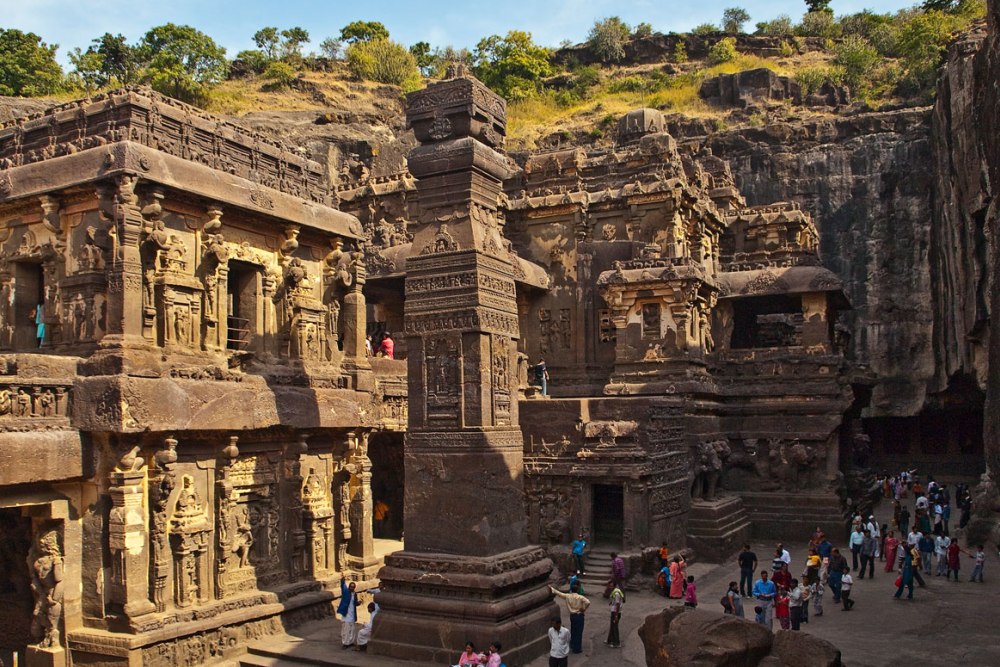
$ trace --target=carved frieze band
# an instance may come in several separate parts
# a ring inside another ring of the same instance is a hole
[[[515,338],[519,336],[518,319],[516,313],[506,313],[484,308],[446,313],[434,313],[413,315],[407,314],[404,325],[406,336],[418,336],[445,331],[477,331],[509,335]]]
[[[408,432],[406,437],[407,447],[410,452],[428,453],[461,454],[480,453],[485,450],[496,452],[523,452],[523,433],[517,428],[500,428],[487,431],[477,430],[460,431],[412,430]]]

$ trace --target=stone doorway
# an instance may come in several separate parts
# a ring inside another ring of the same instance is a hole
[[[41,264],[29,262],[15,262],[14,267],[15,288],[14,299],[14,349],[20,351],[32,351],[39,349],[38,328],[38,311],[43,308],[45,298],[44,271]],[[48,314],[42,312],[41,318]]]
[[[6,665],[14,665],[13,654],[18,653],[18,663],[24,664],[26,647],[31,640],[30,633],[34,602],[31,586],[31,578],[27,563],[31,539],[31,519],[22,516],[18,508],[0,508],[0,594],[0,662]]]
[[[403,433],[373,433],[369,441],[369,456],[372,462],[372,471],[373,535],[375,539],[394,540],[401,540],[403,533],[403,494],[404,490]]]
[[[593,530],[592,534],[594,544],[600,544],[618,547],[622,545],[624,522],[624,506],[623,487],[619,483],[609,485],[593,485]]]

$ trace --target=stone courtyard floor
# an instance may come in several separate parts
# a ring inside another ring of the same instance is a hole
[[[1000,634],[997,630],[1000,619],[996,609],[1000,598],[1000,562],[994,547],[988,547],[984,584],[968,582],[972,560],[963,555],[962,580],[958,583],[926,574],[927,588],[915,587],[914,601],[893,599],[895,574],[885,573],[882,564],[876,568],[875,578],[856,581],[852,596],[857,606],[849,613],[833,605],[830,593],[825,594],[825,615],[814,617],[802,629],[835,644],[842,651],[844,664],[853,667],[879,667],[891,664],[978,665],[1000,665]],[[329,667],[412,667],[418,663],[396,661],[340,648],[338,621],[330,620],[307,624],[285,636],[269,638],[250,646],[250,653],[239,662],[245,667],[290,667],[307,664]],[[646,616],[680,601],[666,599],[651,592],[629,592],[620,628],[624,647],[615,650],[603,644],[608,628],[607,604],[598,591],[587,591],[593,603],[586,617],[584,654],[570,656],[571,667],[645,666],[644,649],[636,632]],[[735,562],[731,565],[692,564],[688,569],[698,584],[699,608],[722,612],[718,601],[730,580],[739,579]],[[806,545],[800,543],[792,552],[794,572],[801,572]],[[751,546],[760,558],[773,551],[773,544],[756,543]],[[524,666],[511,665],[507,667],[546,667],[548,658],[543,656]],[[752,616],[752,600],[745,600],[748,615]],[[561,604],[564,624],[569,622],[565,609]]]

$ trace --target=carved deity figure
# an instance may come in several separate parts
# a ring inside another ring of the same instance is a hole
[[[35,600],[34,613],[31,625],[31,634],[41,648],[57,647],[61,644],[59,626],[62,614],[63,594],[64,562],[59,544],[59,537],[56,529],[50,529],[40,534],[30,549],[27,561],[31,575],[31,587]]]
[[[40,394],[38,402],[39,404],[39,412],[41,417],[52,417],[55,413],[55,397],[51,389],[47,389]]]
[[[243,504],[236,513],[236,533],[234,536],[232,547],[232,552],[239,556],[240,567],[245,569],[249,564],[249,557],[254,541],[252,529],[250,525],[248,508]]]
[[[692,489],[692,499],[702,499],[708,501],[715,500],[716,489],[722,468],[722,460],[719,454],[725,451],[721,447],[717,449],[714,442],[701,442],[697,448],[697,461],[695,465],[694,478]]]
[[[0,416],[9,415],[13,414],[14,404],[13,396],[11,390],[0,389]]]
[[[14,411],[15,416],[24,417],[30,416],[32,411],[31,408],[32,400],[30,394],[23,388],[19,390],[15,400]]]

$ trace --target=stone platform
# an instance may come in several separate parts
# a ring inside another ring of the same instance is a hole
[[[772,539],[793,541],[809,535],[820,525],[835,543],[842,537],[846,537],[847,520],[837,494],[817,492],[780,492],[740,492],[744,507],[750,519],[752,528],[751,532],[754,539]]]
[[[688,545],[699,555],[700,559],[712,562],[718,562],[728,557],[750,539],[751,524],[741,499],[735,495],[715,499],[710,501],[702,500],[693,501],[688,523]]]

